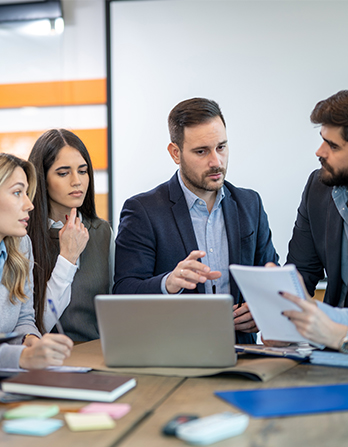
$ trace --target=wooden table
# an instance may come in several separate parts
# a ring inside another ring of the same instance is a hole
[[[129,413],[118,421],[115,428],[111,430],[88,431],[82,432],[72,432],[65,426],[52,434],[42,438],[7,434],[0,430],[0,446],[13,447],[84,447],[88,446],[99,447],[107,447],[112,446],[141,424],[141,422],[152,414],[185,379],[176,377],[144,376],[135,376],[138,386],[117,400],[117,403],[129,403],[132,409]],[[24,403],[53,403],[58,404],[61,410],[66,411],[73,410],[73,411],[88,404],[89,402],[60,400],[40,399]],[[59,418],[63,419],[64,415],[60,414]],[[0,410],[5,406],[0,404]]]
[[[43,438],[25,436],[7,435],[0,430],[0,446],[13,447],[84,447],[88,446],[99,447],[119,446],[124,447],[179,447],[187,445],[178,439],[163,436],[160,431],[162,426],[170,419],[179,413],[190,413],[204,416],[225,411],[237,410],[213,395],[215,391],[220,390],[299,386],[335,383],[348,383],[348,371],[344,368],[331,368],[304,364],[297,366],[265,383],[253,381],[239,377],[220,376],[201,378],[188,378],[141,375],[136,376],[138,386],[116,401],[128,403],[132,406],[131,412],[118,421],[116,428],[110,430],[73,433],[65,426],[56,432]],[[250,419],[250,423],[245,433],[236,437],[214,444],[218,447],[280,447],[288,447],[298,445],[321,447],[328,446],[332,447],[345,445],[348,438],[348,412],[337,412],[308,416],[266,419]],[[59,401],[60,408],[65,411],[86,405],[86,402]],[[48,400],[38,400],[42,402],[52,402]]]
[[[128,436],[119,446],[126,447],[180,447],[187,444],[175,438],[164,437],[160,433],[160,429],[169,419],[178,414],[183,413],[196,414],[204,416],[225,411],[239,411],[213,395],[214,391],[222,390],[298,386],[306,386],[331,383],[348,383],[348,371],[343,368],[333,368],[310,365],[300,365],[266,383],[254,382],[249,380],[225,377],[195,378],[188,379],[157,408],[154,414]],[[244,434],[216,443],[216,447],[286,447],[302,446],[311,447],[341,447],[347,443],[348,437],[348,412],[338,412],[314,415],[294,417],[263,419],[256,419],[250,418],[250,423]]]

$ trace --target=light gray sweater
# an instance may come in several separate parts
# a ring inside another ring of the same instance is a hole
[[[8,291],[4,285],[0,283],[0,307],[1,311],[0,326],[0,332],[9,332],[16,331],[20,336],[12,342],[8,343],[4,343],[0,345],[0,368],[19,368],[19,359],[23,349],[25,348],[21,343],[24,335],[30,333],[42,337],[35,324],[35,315],[33,305],[33,282],[32,271],[34,263],[31,242],[29,236],[21,238],[20,249],[28,258],[30,262],[30,271],[29,280],[26,281],[24,291],[28,298],[24,303],[17,300],[16,304],[12,304],[9,299],[9,295]]]

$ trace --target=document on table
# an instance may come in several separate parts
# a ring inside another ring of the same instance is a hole
[[[230,270],[245,300],[248,304],[252,315],[265,340],[275,340],[295,342],[309,342],[309,340],[303,337],[297,330],[294,324],[281,314],[286,310],[300,310],[298,306],[279,295],[279,291],[288,292],[305,299],[305,293],[299,280],[296,269],[294,265],[288,265],[284,267],[277,267],[271,268],[250,266],[234,265],[230,265]]]
[[[243,345],[235,345],[235,349],[237,353],[241,353],[254,354],[277,357],[281,357],[297,359],[305,359],[310,358],[311,355],[316,348],[316,347],[311,346],[307,343],[302,343],[298,344],[296,343],[286,347],[271,347],[263,345],[255,345],[251,344]],[[348,361],[348,355],[347,357],[347,363]]]
[[[69,372],[80,373],[84,373],[88,372],[92,370],[92,368],[87,367],[67,366],[63,366],[50,366],[46,368],[48,370],[58,372]],[[27,371],[27,370],[19,368],[0,368],[0,377],[7,376],[9,376]]]

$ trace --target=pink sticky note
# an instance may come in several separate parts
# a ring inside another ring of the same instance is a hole
[[[114,419],[119,419],[125,415],[130,411],[131,407],[129,404],[125,404],[101,403],[92,403],[80,409],[79,413],[106,413]]]

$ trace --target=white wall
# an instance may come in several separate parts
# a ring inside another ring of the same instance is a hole
[[[169,139],[166,121],[169,112],[173,106],[183,99],[199,96],[215,99],[220,105],[226,118],[230,149],[230,163],[227,179],[236,185],[256,189],[262,196],[274,237],[274,243],[284,262],[300,196],[309,173],[319,165],[314,154],[320,142],[319,130],[309,123],[309,115],[316,102],[340,90],[347,88],[348,64],[346,53],[348,38],[348,2],[334,1],[254,1],[186,0],[182,1],[169,1],[115,2],[111,3],[112,21],[113,142],[114,158],[113,168],[115,197],[114,222],[118,222],[120,210],[125,199],[134,194],[147,190],[168,179],[176,169],[166,150]]]

